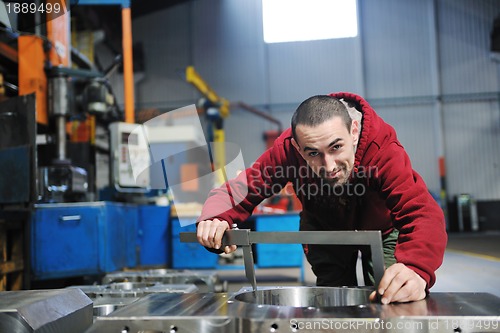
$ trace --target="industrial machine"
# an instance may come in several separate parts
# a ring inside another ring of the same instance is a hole
[[[17,40],[18,76],[18,95],[25,95],[34,93],[36,97],[37,147],[39,157],[37,160],[38,202],[65,202],[94,200],[96,195],[95,180],[95,129],[97,123],[108,122],[121,117],[120,113],[104,73],[97,71],[95,67],[78,52],[70,52],[71,48],[69,41],[69,15],[63,15],[47,21],[47,37],[11,33],[10,38]],[[83,64],[84,68],[71,68],[71,59],[78,59],[75,63]]]
[[[123,121],[134,123],[130,1],[106,1],[105,5],[118,5],[122,6],[123,40],[123,55],[106,70],[101,70],[88,58],[72,46],[72,30],[70,22],[74,7],[69,6],[103,5],[100,1],[87,0],[66,2],[48,0],[40,2],[41,6],[59,6],[58,13],[39,10],[35,13],[11,12],[6,17],[3,1],[0,6],[0,80],[3,84],[0,90],[0,121],[2,128],[0,150],[0,165],[3,171],[0,177],[0,232],[2,240],[11,236],[11,228],[21,235],[19,243],[7,238],[6,244],[13,247],[5,250],[6,255],[1,262],[0,290],[30,288],[31,279],[73,276],[82,272],[66,261],[67,266],[53,266],[62,256],[34,260],[30,253],[39,253],[37,246],[43,246],[45,232],[49,227],[56,233],[69,231],[64,227],[71,226],[73,237],[77,234],[76,230],[92,230],[91,239],[103,239],[105,232],[97,227],[99,215],[92,204],[98,199],[96,155],[110,155],[107,145],[99,147],[96,143],[98,137],[97,132],[112,122]],[[108,81],[110,73],[123,63],[125,87],[125,114],[120,110]],[[94,261],[86,272],[102,272],[97,257],[91,257],[92,252],[79,251]],[[67,209],[78,209],[78,214],[64,215]],[[128,227],[126,223],[114,226],[123,234],[119,229]],[[122,269],[124,260],[113,261]],[[110,252],[104,248],[109,243],[103,243],[102,253]],[[114,214],[123,207],[112,208]],[[114,264],[103,270],[118,268]],[[38,267],[36,272],[30,270],[32,266]],[[60,212],[52,216],[48,211]],[[9,226],[9,230],[4,230],[3,225]],[[50,244],[58,247],[57,241]]]

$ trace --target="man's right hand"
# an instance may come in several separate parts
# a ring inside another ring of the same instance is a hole
[[[227,221],[216,219],[210,220],[205,220],[198,223],[197,230],[197,238],[200,244],[204,246],[209,248],[220,249],[224,232],[229,229],[229,224]],[[235,251],[237,247],[234,244],[229,246],[225,246],[224,251],[227,254]]]

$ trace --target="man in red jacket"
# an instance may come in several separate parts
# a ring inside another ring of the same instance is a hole
[[[383,303],[413,301],[423,299],[435,281],[435,272],[442,262],[447,239],[443,212],[429,193],[424,181],[412,168],[409,158],[399,141],[393,128],[382,120],[364,99],[352,93],[336,93],[328,95],[314,96],[304,101],[293,115],[291,128],[285,130],[270,148],[249,168],[228,184],[212,191],[203,208],[197,227],[198,240],[204,246],[220,253],[222,235],[232,224],[246,220],[261,201],[277,192],[290,181],[303,207],[300,224],[300,230],[381,230],[386,268],[384,275],[377,288]],[[363,252],[364,282],[373,283],[372,268],[364,256],[369,253],[364,247],[311,245],[303,244],[304,252],[317,278],[317,285],[327,286],[356,285],[355,267],[359,249]],[[228,253],[235,250],[236,246],[226,246],[224,252]],[[245,189],[240,184],[247,184]]]

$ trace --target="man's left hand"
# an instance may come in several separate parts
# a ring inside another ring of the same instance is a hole
[[[384,304],[388,304],[392,302],[407,302],[421,300],[426,297],[426,282],[422,277],[412,270],[401,263],[397,263],[387,268],[378,286],[378,292],[381,296],[381,302]],[[376,292],[374,291],[370,296],[370,300],[374,301],[376,297]]]

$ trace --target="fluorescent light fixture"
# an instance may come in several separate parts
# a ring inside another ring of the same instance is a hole
[[[357,9],[356,0],[262,0],[264,41],[267,43],[272,43],[315,40],[339,38],[356,37],[358,32],[357,25]]]

